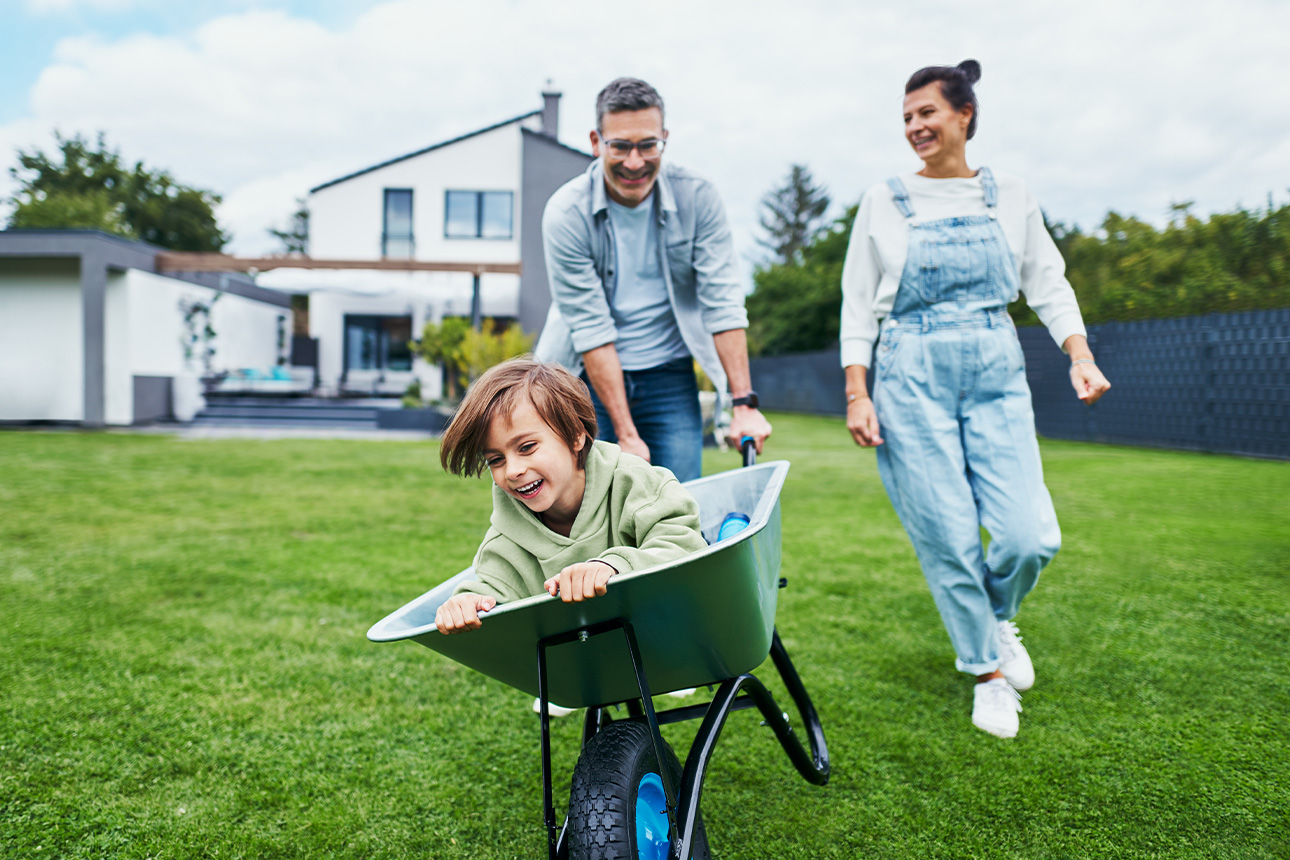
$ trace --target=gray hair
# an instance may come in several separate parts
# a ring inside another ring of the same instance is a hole
[[[606,113],[613,113],[644,110],[651,108],[658,108],[661,114],[665,113],[663,99],[652,86],[640,79],[623,77],[614,80],[604,87],[598,95],[596,102],[596,123],[597,131],[603,133],[603,118]]]

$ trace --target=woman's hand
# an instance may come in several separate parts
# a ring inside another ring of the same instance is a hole
[[[847,412],[847,427],[856,443],[863,447],[872,447],[882,444],[883,440],[880,435],[878,421],[872,399],[866,394],[861,394],[848,401]]]
[[[1087,404],[1093,404],[1112,386],[1097,367],[1085,336],[1076,334],[1068,337],[1063,344],[1063,348],[1069,355],[1072,363],[1070,369],[1070,379],[1078,397]]]
[[[440,632],[447,635],[479,628],[482,623],[478,613],[490,611],[498,604],[495,597],[470,593],[463,593],[450,598],[442,604],[436,612],[435,623]]]
[[[564,602],[577,602],[606,594],[608,579],[618,572],[605,562],[593,560],[568,566],[555,576],[545,581],[544,586],[549,594],[560,597]]]
[[[1072,363],[1070,371],[1071,381],[1078,397],[1087,404],[1093,404],[1112,386],[1094,363],[1088,360],[1081,360]]]

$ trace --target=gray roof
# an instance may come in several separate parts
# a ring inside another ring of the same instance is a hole
[[[157,272],[156,255],[167,249],[92,229],[0,229],[0,258],[82,258],[88,256],[102,259],[109,269],[121,270],[132,269],[159,274],[165,277],[227,292],[231,294],[281,307],[290,307],[290,294],[256,285],[252,278],[242,273],[192,272]]]

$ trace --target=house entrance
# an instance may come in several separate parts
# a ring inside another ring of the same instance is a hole
[[[412,354],[409,345],[412,335],[412,317],[405,316],[344,315],[344,372],[346,377],[351,370],[410,371],[412,366]]]

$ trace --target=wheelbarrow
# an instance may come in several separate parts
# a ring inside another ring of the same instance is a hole
[[[733,711],[756,707],[799,773],[810,783],[823,786],[831,774],[826,742],[816,710],[774,626],[778,594],[782,587],[780,493],[790,467],[785,460],[755,464],[751,444],[744,444],[745,467],[685,483],[699,504],[702,531],[710,545],[704,550],[668,564],[614,576],[605,595],[572,604],[544,594],[500,605],[485,615],[481,629],[446,637],[434,626],[435,611],[472,572],[470,567],[382,619],[366,635],[374,642],[412,640],[539,699],[544,819],[550,860],[593,858],[701,860],[710,856],[699,807],[704,778],[724,724]],[[580,755],[574,771],[567,817],[559,824],[553,801],[549,705],[553,701],[570,708],[586,708]],[[796,707],[807,745],[766,688],[752,673],[769,655]],[[660,733],[660,725],[702,719],[683,766]],[[702,686],[716,687],[710,702],[658,711],[652,695]],[[721,539],[722,526],[732,514],[745,514],[749,524],[735,535]],[[609,711],[614,705],[627,713],[615,719]]]

